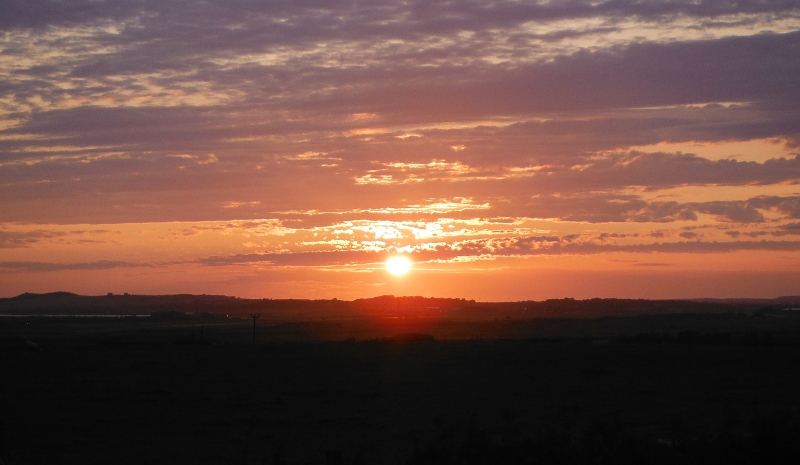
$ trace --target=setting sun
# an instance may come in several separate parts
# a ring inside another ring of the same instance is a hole
[[[389,258],[386,262],[386,267],[389,272],[396,275],[402,275],[406,273],[410,270],[411,266],[411,261],[404,257],[394,256],[396,257]]]

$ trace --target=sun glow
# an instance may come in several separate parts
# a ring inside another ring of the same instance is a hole
[[[396,256],[389,258],[386,262],[386,267],[389,272],[396,275],[401,275],[405,274],[410,270],[411,266],[411,261],[404,257]]]

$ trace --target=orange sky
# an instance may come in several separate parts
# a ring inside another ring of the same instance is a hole
[[[0,296],[61,290],[83,293],[213,293],[247,297],[356,298],[387,294],[498,300],[607,297],[662,298],[715,297],[771,297],[800,293],[800,55],[800,7],[789,2],[634,1],[586,2],[344,2],[321,7],[294,2],[117,1],[112,9],[100,2],[74,0],[39,9],[33,1],[0,8]],[[408,275],[387,274],[384,260],[399,253],[414,261]]]

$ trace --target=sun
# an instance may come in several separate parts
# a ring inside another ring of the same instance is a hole
[[[389,272],[396,275],[401,275],[405,274],[410,270],[411,266],[411,261],[404,257],[399,256],[395,256],[390,258],[386,261],[386,267]]]

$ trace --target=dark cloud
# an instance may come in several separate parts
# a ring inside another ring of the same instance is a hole
[[[10,271],[43,272],[66,271],[103,270],[118,268],[145,267],[152,267],[152,265],[119,261],[100,260],[91,262],[63,263],[38,262],[28,261],[0,261],[0,270],[4,269]]]
[[[25,231],[8,231],[0,229],[0,248],[14,248],[31,247],[43,240],[67,236],[67,233],[62,231],[43,230]]]
[[[486,65],[473,65],[469,67],[437,67],[419,70],[402,69],[392,78],[372,81],[372,72],[362,71],[357,76],[346,70],[355,85],[345,86],[327,96],[312,96],[305,106],[327,106],[409,116],[420,109],[441,119],[479,118],[487,115],[547,113],[714,102],[752,102],[767,101],[782,107],[797,102],[800,86],[793,77],[800,69],[796,54],[800,32],[661,44],[647,42],[601,51],[582,51],[547,62],[502,68]]]
[[[800,219],[800,196],[785,197],[771,196],[762,196],[750,200],[749,202],[754,208],[769,209],[774,209],[792,219]]]
[[[773,232],[772,235],[778,237],[788,235],[800,235],[800,223],[790,223],[780,227],[779,230]]]
[[[579,193],[567,195],[539,195],[529,199],[517,198],[513,201],[497,207],[491,211],[502,215],[515,210],[519,216],[546,218],[554,218],[570,221],[581,221],[593,223],[616,222],[665,223],[677,221],[698,221],[698,214],[713,215],[719,221],[750,224],[766,222],[762,212],[776,205],[791,205],[797,197],[771,197],[768,201],[760,196],[746,201],[713,201],[703,202],[647,201],[635,195],[623,195],[593,192],[589,194]],[[652,232],[650,237],[662,237],[663,232]],[[793,218],[790,214],[786,218]]]
[[[742,223],[758,223],[764,221],[764,216],[752,205],[747,202],[731,201],[713,201],[697,205],[697,211],[704,213],[718,216],[730,221]]]
[[[740,241],[720,242],[714,241],[708,242],[700,241],[649,243],[644,243],[627,245],[615,244],[600,244],[595,242],[577,243],[569,241],[562,241],[554,242],[549,239],[544,241],[534,238],[516,238],[507,240],[500,243],[500,247],[495,246],[496,242],[491,247],[485,246],[486,249],[494,249],[494,254],[501,255],[576,254],[581,255],[614,252],[637,253],[716,253],[749,250],[774,251],[795,251],[800,250],[800,242],[794,241]]]
[[[278,266],[326,266],[368,263],[375,263],[385,261],[389,256],[389,252],[349,251],[321,251],[319,252],[282,253],[267,253],[239,254],[228,256],[216,256],[199,259],[198,263],[210,266],[223,266],[260,263]]]

